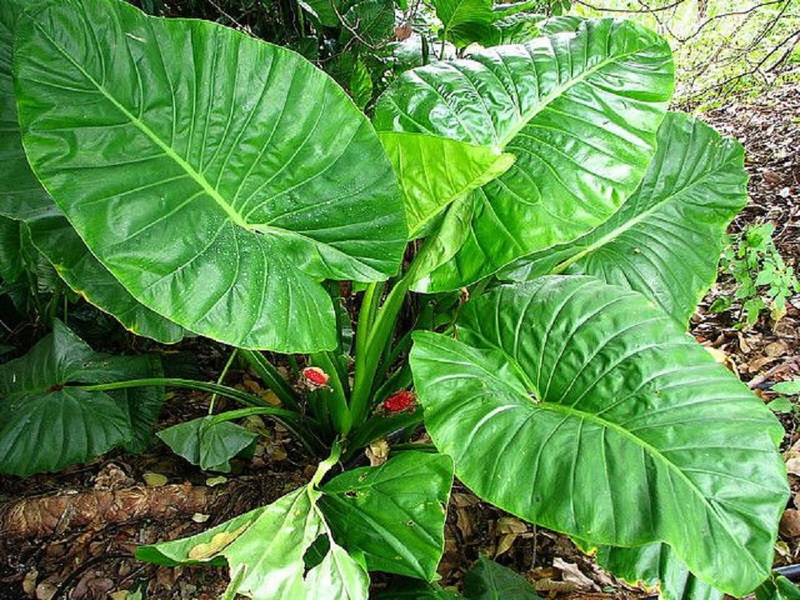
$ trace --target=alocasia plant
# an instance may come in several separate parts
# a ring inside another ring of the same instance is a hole
[[[674,73],[668,45],[658,35],[623,20],[564,18],[536,23],[534,40],[474,51],[462,60],[436,62],[402,74],[378,100],[372,123],[332,80],[294,53],[208,22],[151,18],[116,0],[42,0],[17,22],[15,9],[4,9],[4,99],[10,107],[4,146],[25,169],[24,186],[12,180],[0,195],[0,213],[27,222],[36,244],[72,286],[124,322],[131,308],[152,318],[148,335],[171,342],[187,331],[231,344],[282,404],[224,386],[150,376],[115,382],[64,375],[47,382],[49,393],[103,394],[138,386],[190,385],[251,406],[173,427],[160,436],[181,455],[205,468],[227,470],[231,458],[254,440],[235,420],[256,413],[279,419],[324,461],[311,483],[268,505],[191,538],[140,549],[139,558],[167,564],[229,564],[230,592],[257,598],[368,597],[370,569],[433,581],[443,547],[444,512],[454,471],[477,495],[525,519],[566,533],[621,575],[650,583],[660,580],[667,599],[700,588],[708,595],[749,593],[770,576],[772,549],[788,488],[777,448],[782,428],[768,409],[685,332],[689,317],[714,278],[724,228],[746,199],[741,147],[689,116],[667,113]],[[334,472],[336,462],[349,463],[365,445],[384,436],[395,449],[383,466]],[[440,5],[447,38],[463,23],[492,22],[483,4],[464,14]],[[300,354],[295,386],[286,381],[261,350]],[[340,280],[363,292],[357,317],[342,307]],[[394,445],[423,422],[436,447]],[[99,281],[72,264],[80,254],[117,294],[98,295]],[[27,392],[4,382],[0,405],[25,410],[14,398]],[[35,468],[59,468],[59,460]]]

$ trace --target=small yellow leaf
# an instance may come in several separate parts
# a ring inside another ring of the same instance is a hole
[[[201,543],[193,547],[188,554],[188,559],[201,561],[210,559],[217,555],[226,547],[236,540],[245,529],[251,524],[247,523],[235,531],[229,532],[225,531],[214,535],[210,541],[206,543]]]
[[[168,479],[165,475],[153,472],[145,472],[143,475],[143,479],[148,486],[155,487],[166,485],[168,481]]]

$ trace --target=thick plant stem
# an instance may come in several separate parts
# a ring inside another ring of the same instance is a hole
[[[342,446],[341,442],[338,438],[334,442],[331,448],[329,456],[319,464],[316,471],[308,485],[310,489],[318,487],[323,478],[330,470],[334,466],[338,463],[342,452]]]
[[[413,267],[398,281],[387,296],[385,301],[377,313],[371,328],[367,331],[359,330],[357,336],[362,337],[366,334],[366,342],[362,341],[362,345],[359,349],[357,337],[357,350],[356,363],[355,378],[350,405],[353,423],[359,424],[363,423],[367,416],[375,377],[382,356],[386,347],[391,341],[396,322],[412,279]]]
[[[264,411],[260,414],[267,414],[281,421],[288,429],[294,433],[312,454],[318,455],[324,451],[325,446],[313,432],[313,428],[317,428],[318,424],[314,420],[302,417],[296,412],[271,406],[266,401],[259,397],[227,386],[198,381],[172,378],[152,378],[148,379],[138,379],[102,384],[69,386],[88,391],[109,391],[139,387],[174,387],[199,390],[217,394],[232,399],[250,407],[257,407]]]
[[[264,382],[276,395],[287,408],[294,410],[299,411],[299,403],[294,391],[262,353],[257,351],[240,349],[239,352],[257,374]]]

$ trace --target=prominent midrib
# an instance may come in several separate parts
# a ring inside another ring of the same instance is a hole
[[[70,62],[96,89],[136,127],[143,133],[171,159],[183,169],[224,211],[236,225],[249,230],[250,228],[245,220],[233,207],[209,182],[203,174],[199,172],[156,134],[151,128],[132,113],[122,104],[102,85],[61,47],[38,23],[36,27],[64,58]]]
[[[615,423],[601,418],[594,414],[578,410],[566,405],[549,402],[543,399],[518,361],[503,348],[491,342],[483,334],[478,334],[489,346],[501,352],[509,363],[521,377],[523,383],[528,390],[539,402],[532,403],[529,397],[524,398],[525,402],[538,409],[548,410],[565,416],[578,418],[589,421],[601,427],[614,431],[634,444],[639,446],[655,459],[663,462],[671,471],[675,472],[696,495],[726,533],[733,543],[744,552],[750,560],[759,570],[763,568],[731,530],[694,482],[673,462],[668,458],[657,448]],[[495,379],[500,381],[495,374],[490,375]]]
[[[666,205],[693,188],[702,184],[721,169],[716,168],[707,172],[699,179],[662,199],[648,209],[637,215],[614,229],[571,257],[556,265],[548,274],[552,275],[561,274],[570,266],[609,243],[613,242],[624,233],[659,211]],[[630,197],[626,202],[630,202],[634,197]],[[722,166],[727,165],[729,161],[725,161]]]
[[[530,121],[568,90],[578,84],[583,82],[587,78],[610,64],[642,52],[656,46],[656,44],[647,45],[630,52],[610,56],[592,67],[584,71],[576,77],[557,87],[542,99],[538,104],[525,114],[520,115],[520,119],[517,125],[498,141],[498,147],[502,149],[527,126]]]

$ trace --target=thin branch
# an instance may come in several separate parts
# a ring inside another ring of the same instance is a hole
[[[678,0],[668,5],[661,7],[656,7],[652,8],[645,5],[645,8],[636,10],[632,9],[619,9],[599,7],[583,0],[574,0],[574,3],[601,12],[608,12],[634,14],[652,13],[665,11],[683,4],[686,0]]]

